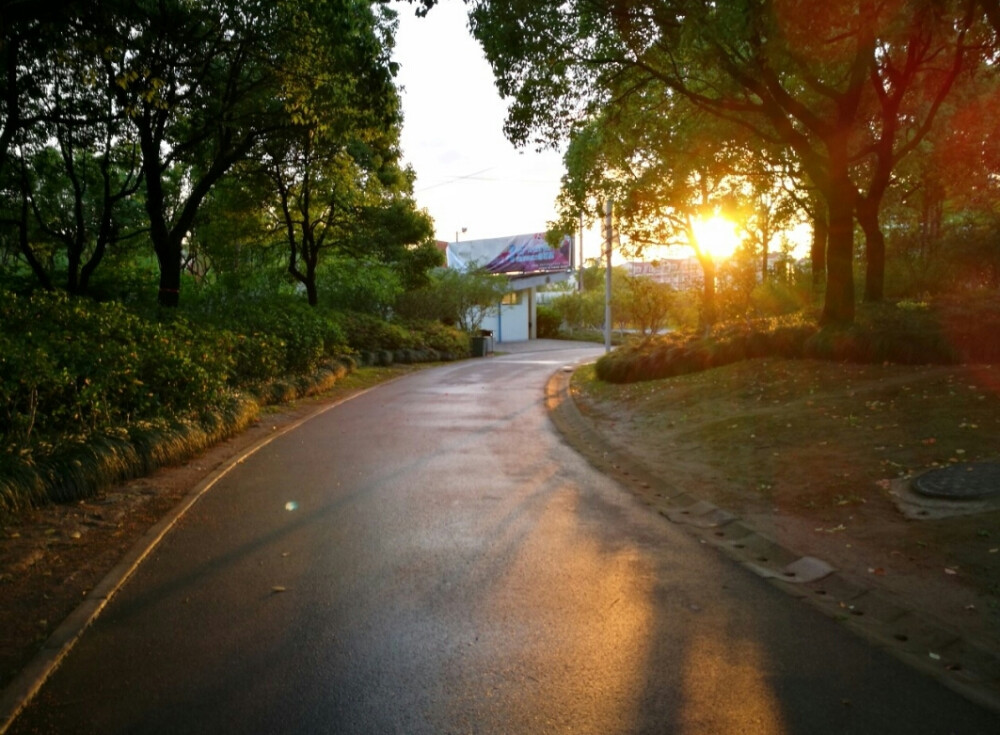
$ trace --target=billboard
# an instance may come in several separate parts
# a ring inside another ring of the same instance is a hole
[[[533,233],[507,237],[447,243],[446,255],[448,267],[464,271],[479,267],[491,273],[506,274],[528,274],[566,271],[572,268],[573,239],[571,235],[564,235],[556,248],[548,244],[545,233]]]

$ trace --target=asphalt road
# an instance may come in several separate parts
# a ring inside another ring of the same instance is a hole
[[[571,451],[551,427],[544,404],[543,383],[559,367],[600,352],[589,347],[477,359],[424,371],[375,389],[322,414],[248,458],[193,507],[128,582],[11,729],[15,733],[672,733],[990,733],[1000,732],[1000,720],[843,630],[838,623],[770,586],[641,505]]]

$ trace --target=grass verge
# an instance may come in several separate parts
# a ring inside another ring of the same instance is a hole
[[[621,385],[599,381],[592,366],[577,371],[570,386],[578,405],[609,441],[661,477],[665,484],[727,508],[794,550],[829,560],[836,568],[917,598],[920,604],[1000,645],[1000,512],[924,521],[907,521],[898,510],[891,495],[892,481],[938,467],[980,460],[1000,460],[1000,366],[935,366],[835,363],[825,361],[761,358],[685,375]]]

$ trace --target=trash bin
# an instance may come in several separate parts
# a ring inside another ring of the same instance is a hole
[[[485,354],[488,355],[494,352],[493,346],[494,344],[494,334],[493,330],[481,329],[480,332],[480,336],[486,340]]]
[[[475,336],[472,339],[472,357],[485,357],[487,353],[487,337]]]

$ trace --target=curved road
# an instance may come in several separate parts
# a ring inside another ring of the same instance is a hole
[[[337,406],[269,444],[223,478],[181,521],[129,581],[10,730],[17,733],[679,733],[1000,733],[996,718],[840,629],[837,623],[771,587],[646,509],[571,451],[552,430],[544,406],[543,383],[560,366],[598,355],[600,348],[574,346],[474,360],[415,373]]]

